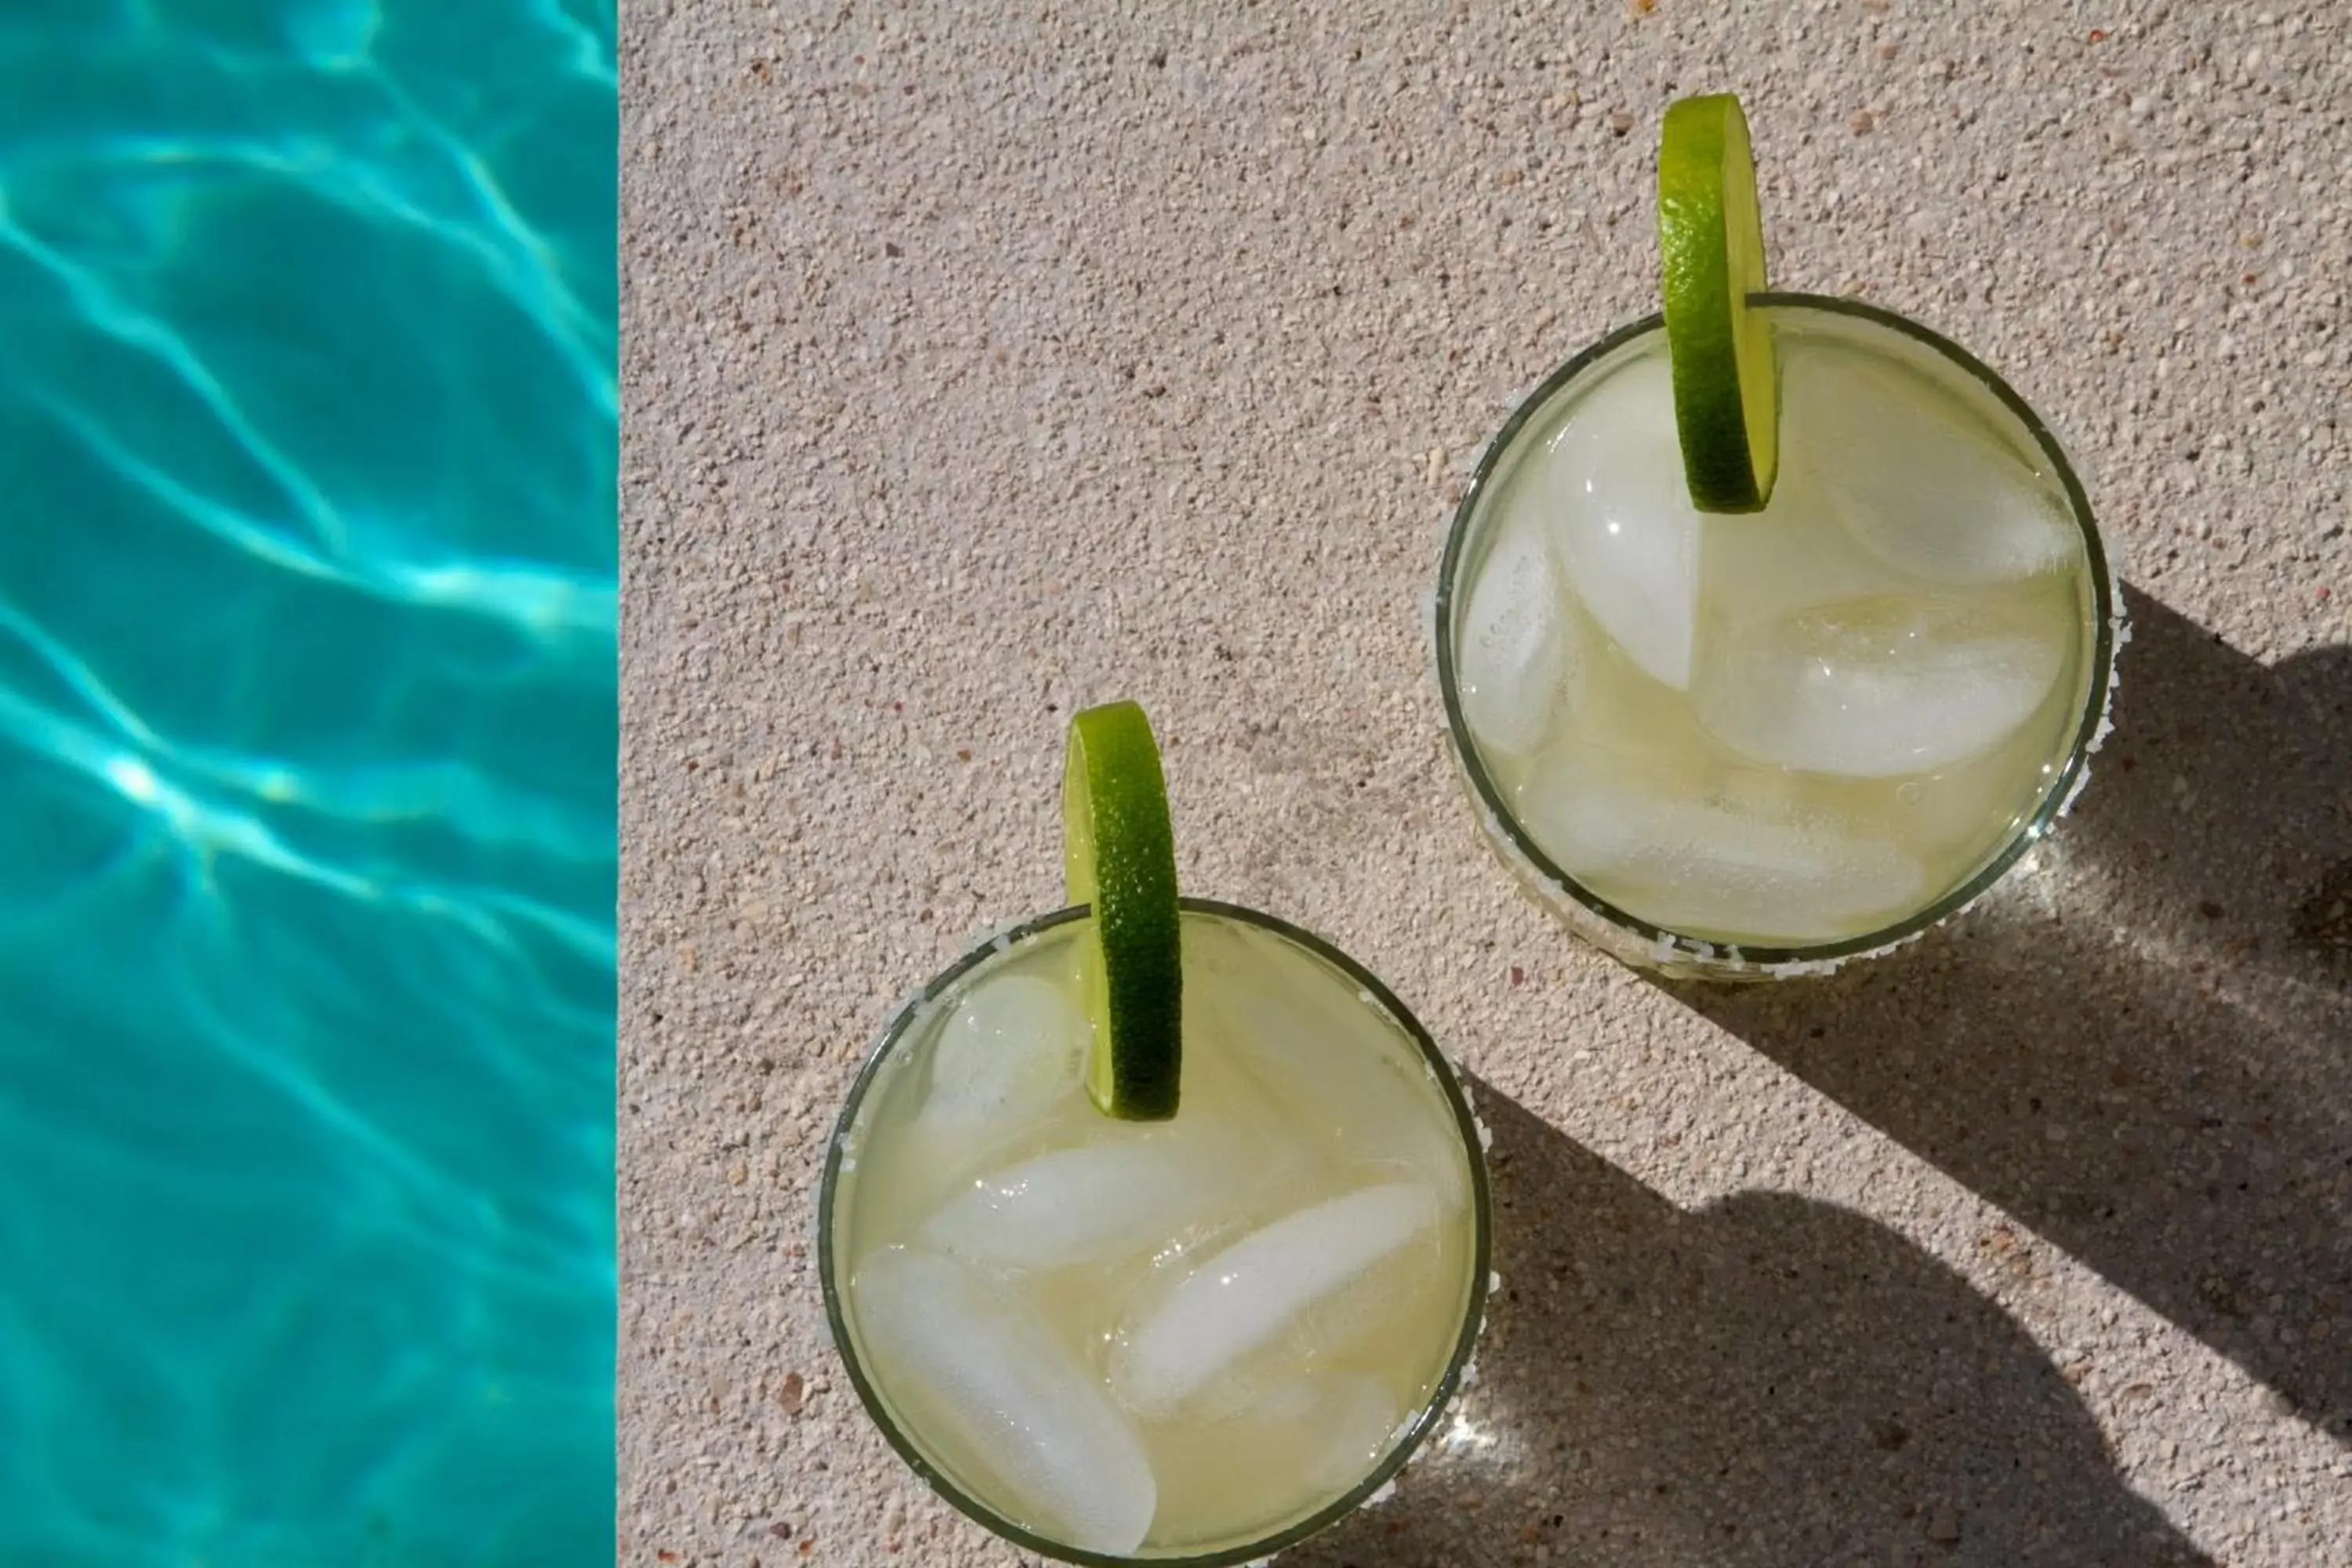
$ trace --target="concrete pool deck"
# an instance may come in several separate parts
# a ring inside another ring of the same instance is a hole
[[[1003,6],[625,3],[620,1527],[625,1564],[1009,1564],[1021,1560],[929,1495],[866,1421],[824,1334],[810,1211],[827,1131],[862,1056],[898,1001],[987,929],[1058,902],[1056,775],[1073,708],[1134,695],[1163,735],[1186,889],[1264,908],[1323,933],[1385,978],[1473,1076],[1494,1142],[1499,1272],[1478,1384],[1391,1500],[1283,1560],[1306,1565],[2352,1563],[2352,433],[2350,8],[2294,5],[1543,5]],[[1439,544],[1464,478],[1517,394],[1606,329],[1656,308],[1651,178],[1663,105],[1718,88],[1740,92],[1754,127],[1776,287],[1857,295],[1922,320],[1987,360],[2053,424],[2091,490],[2134,617],[2114,736],[2077,810],[2029,868],[1962,921],[1875,965],[1765,991],[1658,985],[1580,946],[1526,900],[1479,839],[1448,753],[1425,628]]]

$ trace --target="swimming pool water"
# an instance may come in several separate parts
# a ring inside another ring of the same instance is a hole
[[[0,7],[0,1565],[583,1565],[611,1560],[615,658],[614,0],[10,0]]]

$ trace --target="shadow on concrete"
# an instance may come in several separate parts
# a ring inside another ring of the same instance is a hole
[[[1357,1515],[1281,1561],[1321,1568],[1473,1568],[1541,1561],[1668,1568],[1815,1568],[1832,1563],[2164,1568],[2209,1562],[2121,1481],[2075,1393],[2022,1331],[1949,1269],[1882,1226],[1845,1209],[1787,1194],[1745,1194],[1687,1214],[1483,1085],[1496,1210],[1496,1264],[1505,1287],[1492,1300],[1478,1382],[1389,1505]]]
[[[1964,920],[1890,959],[1817,983],[1767,988],[1672,986],[1677,996],[2233,1360],[2340,1440],[2352,1434],[2352,649],[2332,647],[2267,668],[2135,591],[2117,725],[2078,809],[2029,869]]]

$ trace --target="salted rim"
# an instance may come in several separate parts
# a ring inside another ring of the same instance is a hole
[[[1901,333],[1936,352],[1972,377],[2017,418],[2057,475],[2084,543],[2092,592],[2093,639],[2081,716],[2063,763],[2010,838],[1969,879],[1899,921],[1847,939],[1795,946],[1734,944],[1693,938],[1642,920],[1585,887],[1549,858],[1525,829],[1491,778],[1470,733],[1458,689],[1450,623],[1458,572],[1479,500],[1521,430],[1554,395],[1605,355],[1664,326],[1662,312],[1620,326],[1562,364],[1520,401],[1485,451],[1456,508],[1442,556],[1433,616],[1439,684],[1453,746],[1491,840],[1546,886],[1647,948],[1654,966],[1788,977],[1829,973],[1851,959],[1875,957],[1918,937],[1964,910],[1998,882],[2072,805],[2089,777],[2089,759],[2113,729],[2108,718],[2116,685],[2116,652],[2129,637],[2087,494],[2054,436],[2021,396],[1979,360],[1932,330],[1888,310],[1852,300],[1769,290],[1750,296],[1754,307],[1811,310],[1855,318]]]
[[[1087,1568],[1217,1568],[1260,1560],[1296,1545],[1383,1495],[1430,1433],[1455,1393],[1472,1380],[1471,1365],[1485,1323],[1486,1300],[1496,1281],[1490,1266],[1491,1210],[1484,1152],[1490,1137],[1475,1114],[1456,1069],[1421,1023],[1378,977],[1326,940],[1272,915],[1234,904],[1187,896],[1179,900],[1181,910],[1228,919],[1271,931],[1331,963],[1408,1035],[1449,1106],[1467,1159],[1471,1185],[1471,1289],[1456,1342],[1426,1402],[1400,1427],[1402,1434],[1359,1483],[1312,1515],[1276,1532],[1234,1546],[1191,1555],[1108,1556],[1053,1542],[1003,1518],[940,1472],[902,1431],[860,1364],[835,1268],[833,1221],[838,1178],[856,1162],[847,1146],[866,1097],[896,1048],[972,970],[1089,912],[1087,906],[1070,906],[987,935],[904,1003],[872,1048],[853,1084],[828,1143],[816,1208],[819,1275],[830,1336],[863,1406],[893,1448],[931,1489],[969,1517],[1017,1546]]]

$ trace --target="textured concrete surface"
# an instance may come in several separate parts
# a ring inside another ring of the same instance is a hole
[[[1320,929],[1386,977],[1486,1087],[1506,1279],[1475,1396],[1395,1500],[1296,1555],[1306,1564],[2352,1564],[2352,547],[2347,519],[2352,8],[2337,5],[1521,4],[811,5],[632,0],[625,4],[626,319],[622,1454],[625,1563],[1007,1564],[1014,1560],[914,1485],[860,1413],[822,1333],[809,1209],[824,1138],[857,1060],[896,1002],[986,926],[1054,903],[1060,727],[1075,705],[1132,693],[1167,740],[1185,883]],[[2079,812],[2029,873],[1962,924],[1865,973],[1767,993],[1660,988],[1579,948],[1520,898],[1478,841],[1448,763],[1423,621],[1448,503],[1514,395],[1598,332],[1654,307],[1651,173],[1663,104],[1719,87],[1742,92],[1755,124],[1777,284],[1862,294],[1953,334],[2011,377],[2076,454],[2132,587],[2120,730]]]

